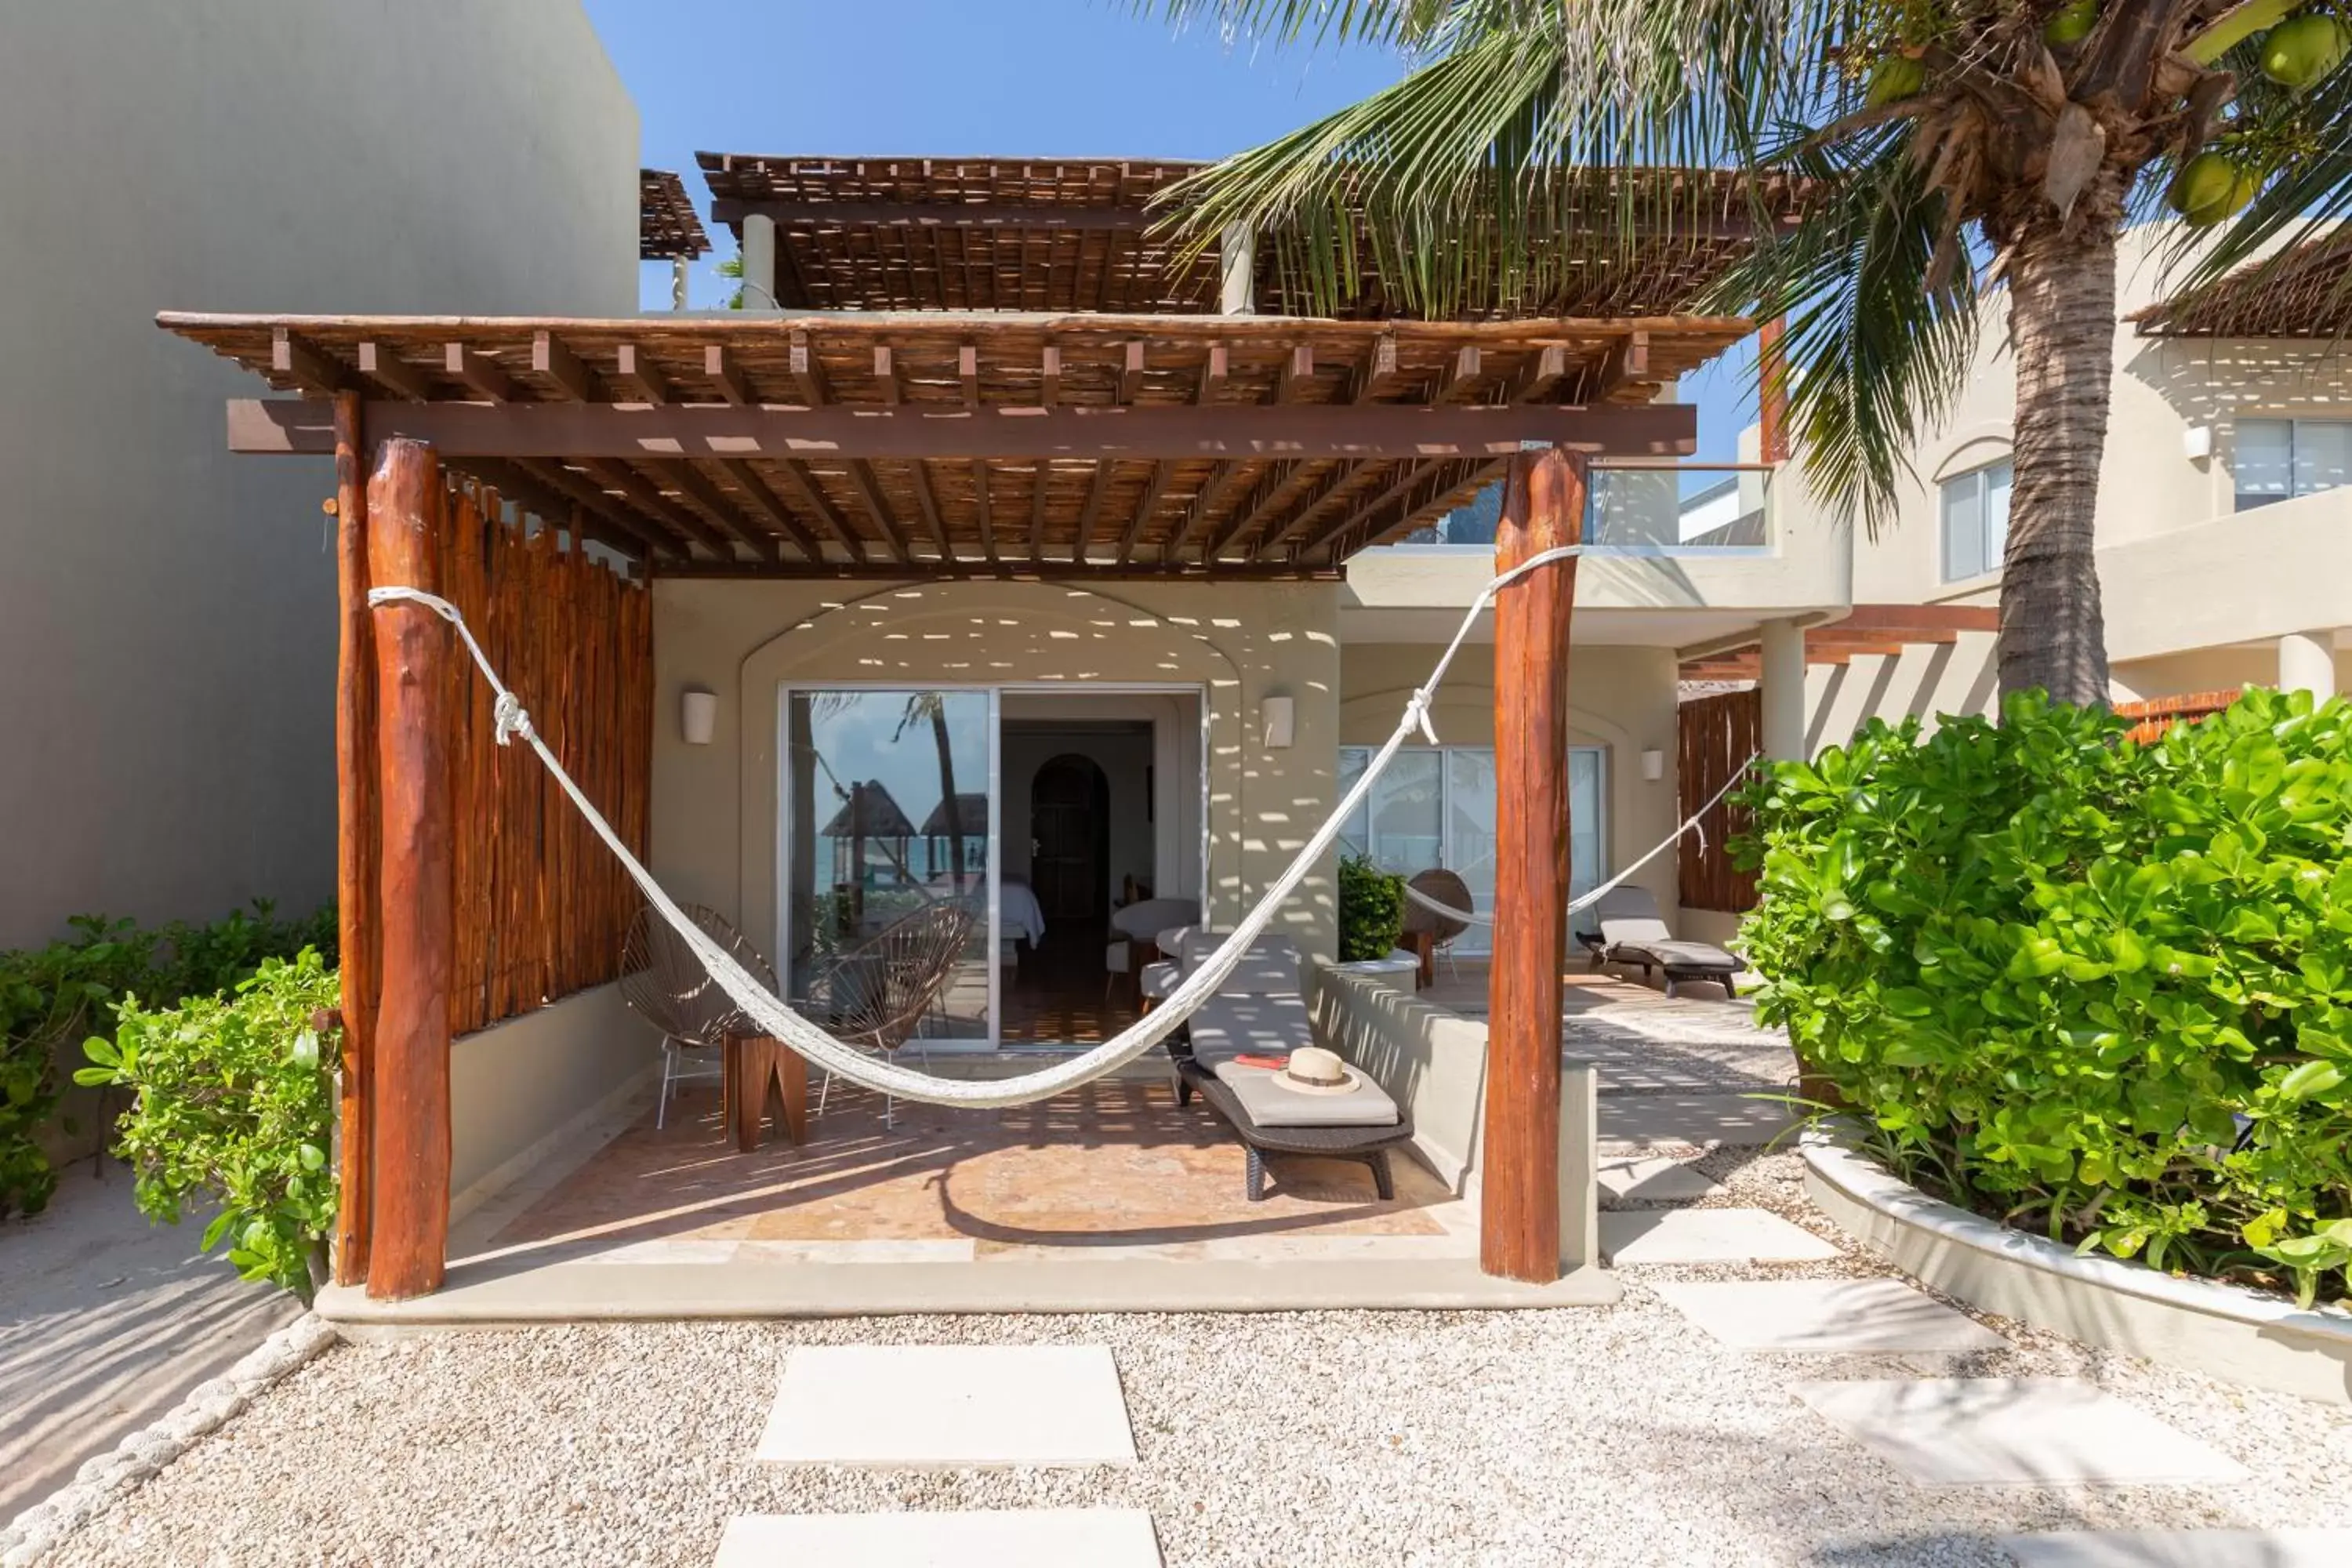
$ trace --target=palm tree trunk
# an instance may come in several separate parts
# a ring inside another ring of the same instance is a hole
[[[2013,490],[2004,556],[1998,651],[2001,694],[2041,688],[2054,700],[2080,706],[2105,705],[2109,691],[2100,589],[2095,570],[2095,520],[2113,369],[2117,222],[2103,221],[2103,214],[2078,211],[2075,228],[2068,232],[2053,214],[2021,237],[2009,268],[2011,343],[2016,364]]]
[[[941,791],[948,826],[953,889],[961,895],[967,881],[967,856],[952,756],[952,746],[945,712],[945,699],[941,694],[930,694],[929,720],[934,738]]]

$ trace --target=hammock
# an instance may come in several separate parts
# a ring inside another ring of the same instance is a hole
[[[504,686],[456,605],[415,587],[387,586],[369,590],[371,607],[405,602],[422,606],[453,624],[495,696],[493,721],[498,744],[524,740],[656,910],[751,1021],[820,1068],[885,1095],[950,1108],[999,1109],[1041,1101],[1113,1072],[1158,1046],[1227,979],[1282,905],[1336,840],[1342,825],[1365,799],[1398,750],[1415,732],[1437,743],[1427,712],[1433,694],[1493,595],[1517,576],[1582,552],[1583,545],[1568,545],[1539,552],[1491,580],[1477,595],[1424,686],[1414,690],[1391,736],[1328,818],[1226,938],[1160,1005],[1114,1037],[1078,1056],[1014,1078],[968,1080],[940,1078],[867,1055],[796,1013],[688,916],[635,857],[537,734],[520,700]]]

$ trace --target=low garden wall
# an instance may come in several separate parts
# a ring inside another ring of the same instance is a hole
[[[451,1050],[452,1220],[461,1217],[532,1166],[557,1152],[583,1126],[644,1089],[659,1072],[658,1037],[622,1003],[617,983],[593,987],[453,1040]]]

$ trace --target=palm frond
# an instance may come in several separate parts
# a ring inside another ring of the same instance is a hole
[[[1859,520],[1873,540],[1893,522],[1901,482],[1912,473],[1906,454],[1948,415],[1964,385],[1978,339],[1978,258],[1937,268],[1937,248],[1956,242],[1941,197],[1932,192],[1906,128],[1896,125],[1838,148],[1808,150],[1796,162],[1822,184],[1824,195],[1792,232],[1757,247],[1717,282],[1702,307],[1788,318],[1782,344],[1790,418],[1801,439],[1807,484],[1834,511]]]

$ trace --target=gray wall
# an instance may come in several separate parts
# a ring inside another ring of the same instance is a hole
[[[320,503],[331,486],[323,462],[227,456],[221,400],[258,392],[258,383],[152,325],[158,310],[623,314],[635,310],[637,114],[576,0],[338,0],[0,1],[0,948],[47,939],[71,912],[98,910],[147,920],[214,915],[257,894],[307,910],[332,893],[334,582]]]

